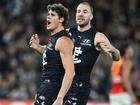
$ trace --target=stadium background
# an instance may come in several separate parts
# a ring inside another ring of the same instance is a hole
[[[28,99],[33,99],[38,85],[40,80],[39,80],[41,69],[41,56],[33,51],[33,50],[29,48],[29,41],[32,34],[38,33],[41,40],[41,44],[47,44],[47,32],[45,28],[46,22],[46,5],[54,3],[61,3],[68,7],[70,14],[70,18],[69,23],[67,27],[75,25],[75,13],[76,7],[81,0],[0,0],[0,105],[11,105],[5,103],[12,102],[12,100],[18,100],[18,102],[12,105],[31,105],[29,104],[17,103],[20,102],[24,102]],[[134,65],[134,69],[131,74],[130,78],[133,88],[138,100],[140,100],[140,10],[140,0],[89,0],[94,6],[95,23],[98,30],[106,34],[107,36],[115,46],[119,48],[122,42],[127,41],[125,40],[133,41],[135,55],[134,53],[133,59]],[[110,68],[112,61],[106,54],[102,53],[97,62],[92,73],[91,78],[92,90],[89,99],[91,100],[103,102],[108,102],[108,94],[110,86]],[[107,105],[109,104],[103,103],[99,105]]]

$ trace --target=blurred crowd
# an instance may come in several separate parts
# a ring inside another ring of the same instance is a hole
[[[46,30],[46,5],[54,3],[61,3],[65,5],[65,6],[69,8],[70,16],[69,22],[67,27],[75,26],[75,13],[76,7],[80,2],[85,0],[0,0],[0,98],[28,99],[34,98],[39,82],[40,73],[42,69],[41,62],[41,58],[42,56],[38,54],[29,47],[29,40],[32,34],[38,33],[41,40],[41,44],[47,44],[48,34]],[[130,78],[135,94],[140,101],[140,40],[140,1],[138,0],[88,0],[93,4],[94,10],[94,17],[95,21],[92,21],[98,30],[106,34],[111,41],[118,49],[121,47],[121,43],[125,41],[132,41],[134,49],[134,55],[132,59],[134,63],[133,68]],[[93,69],[91,77],[92,91],[91,89],[90,99],[107,100],[110,86],[110,69],[112,62],[111,58],[109,58],[107,54],[102,53]]]

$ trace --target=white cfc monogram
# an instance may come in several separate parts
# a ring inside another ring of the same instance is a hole
[[[81,47],[75,47],[74,52],[73,59],[74,57],[74,62],[75,64],[80,63],[81,63],[81,59],[78,59],[79,54],[83,54],[82,53]]]

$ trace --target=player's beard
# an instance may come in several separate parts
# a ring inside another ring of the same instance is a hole
[[[90,25],[90,21],[88,20],[82,23],[83,24],[78,24],[78,23],[76,24],[80,27],[84,27],[88,25],[89,23]]]

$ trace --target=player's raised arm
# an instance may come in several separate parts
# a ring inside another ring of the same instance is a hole
[[[31,48],[32,48],[40,54],[44,54],[43,53],[46,48],[46,45],[40,45],[40,41],[38,35],[37,34],[33,34],[30,39],[30,42],[29,43]]]
[[[94,43],[97,49],[98,50],[99,50],[103,51],[107,53],[111,56],[114,61],[118,61],[120,58],[120,54],[119,50],[114,47],[110,42],[108,39],[103,33],[97,32],[96,34]]]

